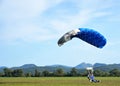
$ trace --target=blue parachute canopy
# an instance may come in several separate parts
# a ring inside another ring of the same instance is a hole
[[[103,48],[105,46],[106,42],[106,40],[104,36],[98,32],[92,29],[86,28],[81,28],[74,30],[70,31],[65,34],[59,39],[58,44],[60,46],[64,44],[66,42],[70,40],[75,37],[79,38],[84,41],[98,48]]]

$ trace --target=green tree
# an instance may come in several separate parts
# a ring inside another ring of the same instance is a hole
[[[35,73],[34,76],[36,77],[40,77],[41,74],[40,73],[37,69],[35,69]]]
[[[4,74],[0,72],[0,77],[4,76],[2,75]]]
[[[50,75],[49,71],[45,70],[42,72],[42,76],[46,76],[45,77]]]
[[[76,68],[72,68],[70,72],[70,75],[73,76],[77,76],[78,74],[78,72]]]
[[[94,75],[97,76],[101,76],[101,72],[102,74],[101,70],[94,70]]]
[[[79,75],[81,76],[85,76],[85,78],[88,74],[88,72],[86,71],[82,72],[80,72]]]
[[[110,71],[110,76],[115,76],[119,77],[120,75],[120,70],[116,69],[114,69]]]
[[[54,74],[56,75],[54,76],[64,76],[64,70],[61,68],[60,68],[56,70]]]
[[[109,73],[99,70],[95,70],[94,73],[95,76],[108,76],[109,74]]]
[[[25,74],[26,77],[31,77],[33,75],[30,73],[31,72]]]
[[[23,77],[24,75],[23,70],[21,69],[15,69],[14,71],[13,69],[12,76],[15,77]]]
[[[7,77],[12,77],[12,70],[8,68],[4,68],[4,76]]]

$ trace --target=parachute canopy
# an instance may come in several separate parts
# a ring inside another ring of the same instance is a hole
[[[73,38],[75,38],[75,37],[80,39],[98,48],[103,48],[104,47],[106,43],[106,39],[103,35],[96,31],[92,29],[86,28],[78,28],[80,29],[76,29],[68,32],[63,35],[58,41],[58,45],[61,46],[65,43]]]

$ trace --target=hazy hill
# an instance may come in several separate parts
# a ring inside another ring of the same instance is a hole
[[[103,66],[107,66],[107,64],[101,63],[95,63],[93,66],[94,68]]]
[[[41,72],[45,71],[46,70],[50,72],[52,72],[58,69],[59,68],[63,69],[65,73],[66,72],[67,72],[71,70],[71,67],[66,66],[62,65],[58,65],[44,66],[37,66],[33,64],[25,64],[25,65],[18,67],[13,67],[10,69],[14,69],[12,70],[17,69],[21,69],[25,72],[23,73],[29,73],[27,72],[34,73],[36,69]]]
[[[120,64],[110,64],[102,66],[93,68],[96,70],[96,69],[108,72],[109,71],[115,69],[119,69],[120,71]]]
[[[63,69],[65,73],[66,72],[70,72],[73,67],[71,67],[63,65],[58,65],[44,66],[37,66],[34,64],[27,64],[23,65],[19,67],[15,67],[9,68],[13,70],[16,69],[21,69],[25,72],[23,73],[29,73],[27,72],[34,73],[35,69],[36,69],[41,72],[46,70],[50,72],[52,72],[58,69],[59,68]],[[94,65],[87,63],[82,63],[74,67],[75,68],[82,72],[83,72],[84,69],[84,72],[86,67],[90,67],[91,66],[92,67],[93,66],[95,71],[96,70],[98,69],[104,71],[109,71],[113,69],[120,69],[120,64],[110,64],[96,63]],[[0,72],[3,72],[3,69],[6,67],[0,67]]]
[[[92,64],[83,62],[84,63],[78,64],[80,65],[75,66],[75,68],[80,69],[85,69],[87,67],[92,67]]]

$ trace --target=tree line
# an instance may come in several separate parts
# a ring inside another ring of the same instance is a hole
[[[70,77],[75,76],[73,77],[82,76],[87,76],[88,75],[87,71],[81,72],[77,69],[76,68],[72,68],[70,72],[63,72],[65,71],[61,68],[56,69],[54,72],[50,72],[46,70],[45,70],[41,72],[36,69],[35,68],[34,73],[28,72],[29,73],[24,73],[22,69],[15,69],[13,70],[8,68],[4,68],[3,72],[1,74],[0,72],[0,77],[64,77],[62,76],[66,77]],[[106,72],[99,70],[94,70],[94,75],[97,76],[105,77],[109,76],[120,77],[120,70],[118,69],[114,69],[108,72]]]

